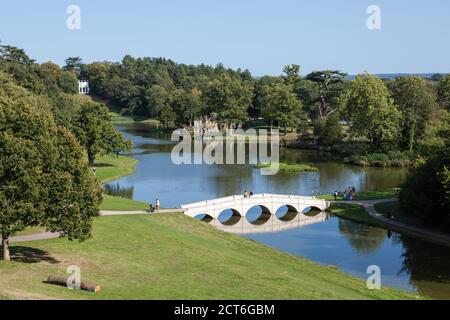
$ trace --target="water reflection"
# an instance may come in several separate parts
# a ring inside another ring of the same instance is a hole
[[[132,199],[133,198],[134,188],[133,186],[122,186],[118,183],[110,183],[105,185],[104,186],[104,192],[109,195],[113,196],[117,196],[125,198]]]
[[[171,160],[171,151],[175,143],[169,140],[171,135],[156,132],[149,126],[141,124],[119,125],[118,130],[124,133],[127,138],[133,141],[134,147],[133,156],[139,160],[137,167],[136,174],[128,176],[116,181],[122,187],[134,186],[133,199],[144,201],[159,198],[163,207],[176,207],[182,204],[241,193],[245,190],[250,190],[256,193],[274,193],[311,195],[319,193],[331,193],[335,190],[340,190],[350,185],[354,185],[358,191],[377,190],[398,186],[403,180],[406,174],[406,170],[400,169],[366,168],[352,166],[337,162],[335,157],[329,154],[308,150],[302,150],[281,148],[280,153],[281,161],[293,163],[301,162],[309,164],[319,168],[319,173],[286,174],[281,172],[274,176],[261,176],[259,170],[252,165],[174,165]]]
[[[377,251],[382,246],[388,235],[388,231],[380,228],[376,228],[361,224],[356,223],[346,220],[341,219],[339,222],[339,230],[347,239],[350,245],[358,252],[362,254],[369,254]]]
[[[365,168],[346,165],[331,155],[314,151],[287,149],[280,149],[281,161],[293,163],[307,163],[318,168],[319,172],[294,175],[280,173],[274,176],[261,176],[259,171],[251,165],[189,165],[177,166],[172,163],[170,155],[173,145],[168,134],[160,134],[142,125],[122,125],[117,128],[133,141],[134,147],[133,156],[139,160],[135,174],[123,178],[108,186],[115,185],[108,191],[145,202],[159,197],[163,207],[176,207],[182,204],[236,194],[241,194],[245,189],[257,193],[272,193],[310,195],[318,192],[329,193],[353,185],[359,191],[382,190],[392,187],[396,187],[404,181],[407,171],[403,169]],[[300,215],[287,216],[286,222],[279,218],[289,213],[289,208],[283,208],[262,225],[251,224],[246,217],[235,216],[236,222],[228,227],[217,221],[209,221],[226,231],[236,233],[283,251],[308,258],[324,265],[337,265],[340,270],[367,280],[366,268],[370,265],[379,265],[382,272],[382,285],[395,287],[419,292],[430,297],[450,299],[450,248],[439,246],[417,239],[408,238],[382,229],[360,225],[321,214],[310,218],[311,225],[299,220]],[[260,210],[254,209],[257,215],[261,215]]]
[[[298,213],[293,219],[286,221],[280,220],[276,215],[266,214],[263,210],[259,216],[263,218],[247,218],[242,217],[238,214],[231,214],[229,218],[222,217],[223,221],[219,215],[219,220],[210,220],[209,223],[220,230],[231,233],[243,235],[263,233],[275,233],[287,230],[301,228],[310,225],[325,222],[330,216],[325,212],[321,212],[312,217],[308,217]],[[201,219],[206,217],[197,217]]]
[[[431,245],[429,243],[401,235],[400,238],[404,246],[403,259],[403,265],[402,272],[409,274],[411,283],[417,288],[421,294],[438,299],[450,299],[450,248],[445,246]]]

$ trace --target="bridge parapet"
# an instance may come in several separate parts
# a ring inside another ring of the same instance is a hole
[[[225,210],[230,209],[242,216],[245,216],[248,210],[255,206],[260,206],[267,211],[274,215],[279,208],[283,206],[288,206],[295,209],[299,214],[306,208],[311,207],[315,207],[321,210],[327,209],[330,202],[312,197],[292,195],[268,194],[264,194],[256,194],[249,197],[245,197],[242,195],[237,195],[197,202],[189,204],[183,205],[181,207],[186,215],[194,217],[200,214],[204,214],[208,215],[214,219],[217,219],[218,215]]]

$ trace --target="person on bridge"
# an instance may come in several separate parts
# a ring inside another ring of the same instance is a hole
[[[337,200],[338,195],[338,191],[335,191],[334,194],[334,199]]]

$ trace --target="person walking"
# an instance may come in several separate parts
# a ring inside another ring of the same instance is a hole
[[[338,195],[338,191],[335,191],[334,194],[334,199],[337,200]]]
[[[156,210],[159,211],[160,207],[160,202],[158,198],[156,200]]]

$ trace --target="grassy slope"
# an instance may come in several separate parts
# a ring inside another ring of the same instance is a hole
[[[136,165],[138,161],[133,158],[121,156],[101,156],[103,157],[98,157],[95,163],[96,167],[96,177],[103,183],[114,180],[133,173]],[[142,202],[124,198],[111,196],[104,194],[104,198],[100,208],[101,210],[124,211],[143,210],[148,208],[148,204]]]
[[[370,216],[365,210],[362,206],[354,204],[348,203],[350,204],[332,204],[328,210],[330,212],[334,214],[339,217],[357,222],[366,224],[374,226],[380,226],[382,225],[380,221]]]
[[[374,191],[358,192],[357,190],[355,200],[372,200],[390,198],[394,198],[398,196],[398,189],[392,188],[394,189],[388,189],[384,191]],[[322,199],[329,200],[334,200],[334,196],[331,194],[328,195],[326,193],[325,195],[321,195],[316,198]],[[343,199],[338,197],[338,201]],[[348,202],[351,203],[351,201]]]
[[[112,196],[104,194],[103,197],[103,201],[100,207],[100,210],[119,211],[133,211],[146,210],[150,207],[147,203],[120,197]]]
[[[19,248],[41,250],[41,255],[47,253],[46,260],[55,259],[59,262],[41,262],[33,263],[17,262],[9,263],[0,262],[0,296],[9,296],[20,298],[112,299],[415,299],[416,295],[390,289],[368,290],[364,281],[345,274],[332,267],[322,266],[305,259],[292,256],[235,235],[225,233],[194,219],[178,214],[98,217],[94,224],[94,238],[84,243],[70,242],[65,239],[55,239],[29,243],[21,243]],[[100,284],[103,289],[98,295],[46,284],[42,282],[48,275],[64,275],[67,266],[76,264],[80,267],[83,279]]]
[[[134,172],[138,160],[129,157],[121,156],[115,156],[107,155],[98,157],[95,162],[96,172],[96,176],[99,181],[103,183],[118,179],[122,177],[130,174]]]

